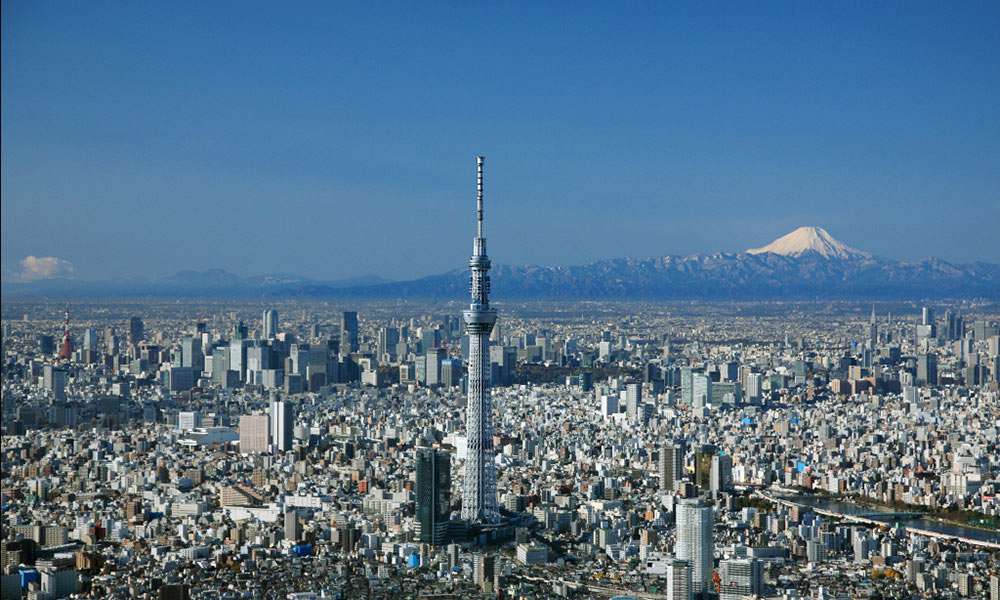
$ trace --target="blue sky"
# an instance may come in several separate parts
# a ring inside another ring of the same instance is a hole
[[[800,225],[821,225],[845,243],[888,257],[1000,261],[1000,5],[994,2],[818,7],[818,3],[644,4],[430,3],[426,6],[358,3],[71,3],[3,2],[2,241],[4,275],[17,273],[25,256],[60,258],[81,278],[168,274],[183,269],[224,268],[243,275],[281,271],[327,279],[371,273],[402,279],[463,266],[471,249],[475,153],[487,154],[487,229],[492,257],[500,263],[576,264],[599,258],[739,250],[764,244]]]

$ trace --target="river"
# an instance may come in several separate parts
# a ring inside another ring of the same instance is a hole
[[[892,509],[865,506],[842,500],[827,497],[796,494],[775,494],[767,493],[768,497],[822,510],[844,516],[860,516],[892,526],[897,522],[904,527],[949,537],[958,538],[974,544],[978,543],[993,547],[1000,547],[1000,531],[983,529],[942,522],[928,517],[908,518],[896,518]]]

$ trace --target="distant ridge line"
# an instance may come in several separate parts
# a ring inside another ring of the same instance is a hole
[[[1000,298],[1000,265],[983,262],[957,264],[932,257],[914,262],[877,257],[839,242],[821,227],[802,227],[765,246],[744,252],[605,259],[582,265],[560,267],[533,265],[494,265],[492,283],[497,296],[509,300],[548,299],[574,300],[751,300],[981,298]],[[326,282],[286,275],[264,275],[246,279],[220,270],[186,271],[158,280],[118,280],[99,282],[72,280],[39,280],[23,283],[3,281],[3,294],[15,296],[90,297],[104,296],[231,297],[238,298],[269,297],[318,298],[331,297],[459,300],[467,294],[469,269],[458,269],[405,281],[389,281],[374,277]]]

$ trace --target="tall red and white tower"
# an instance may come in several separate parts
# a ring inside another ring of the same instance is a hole
[[[58,355],[60,359],[71,360],[74,348],[72,338],[69,331],[69,307],[67,306],[64,319],[64,332]]]

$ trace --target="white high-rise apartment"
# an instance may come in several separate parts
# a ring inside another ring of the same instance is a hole
[[[701,499],[684,499],[678,504],[676,517],[677,527],[675,550],[675,556],[679,559],[688,561],[691,565],[692,591],[697,594],[704,593],[711,581],[713,565],[713,536],[714,510],[709,506],[705,505]]]

